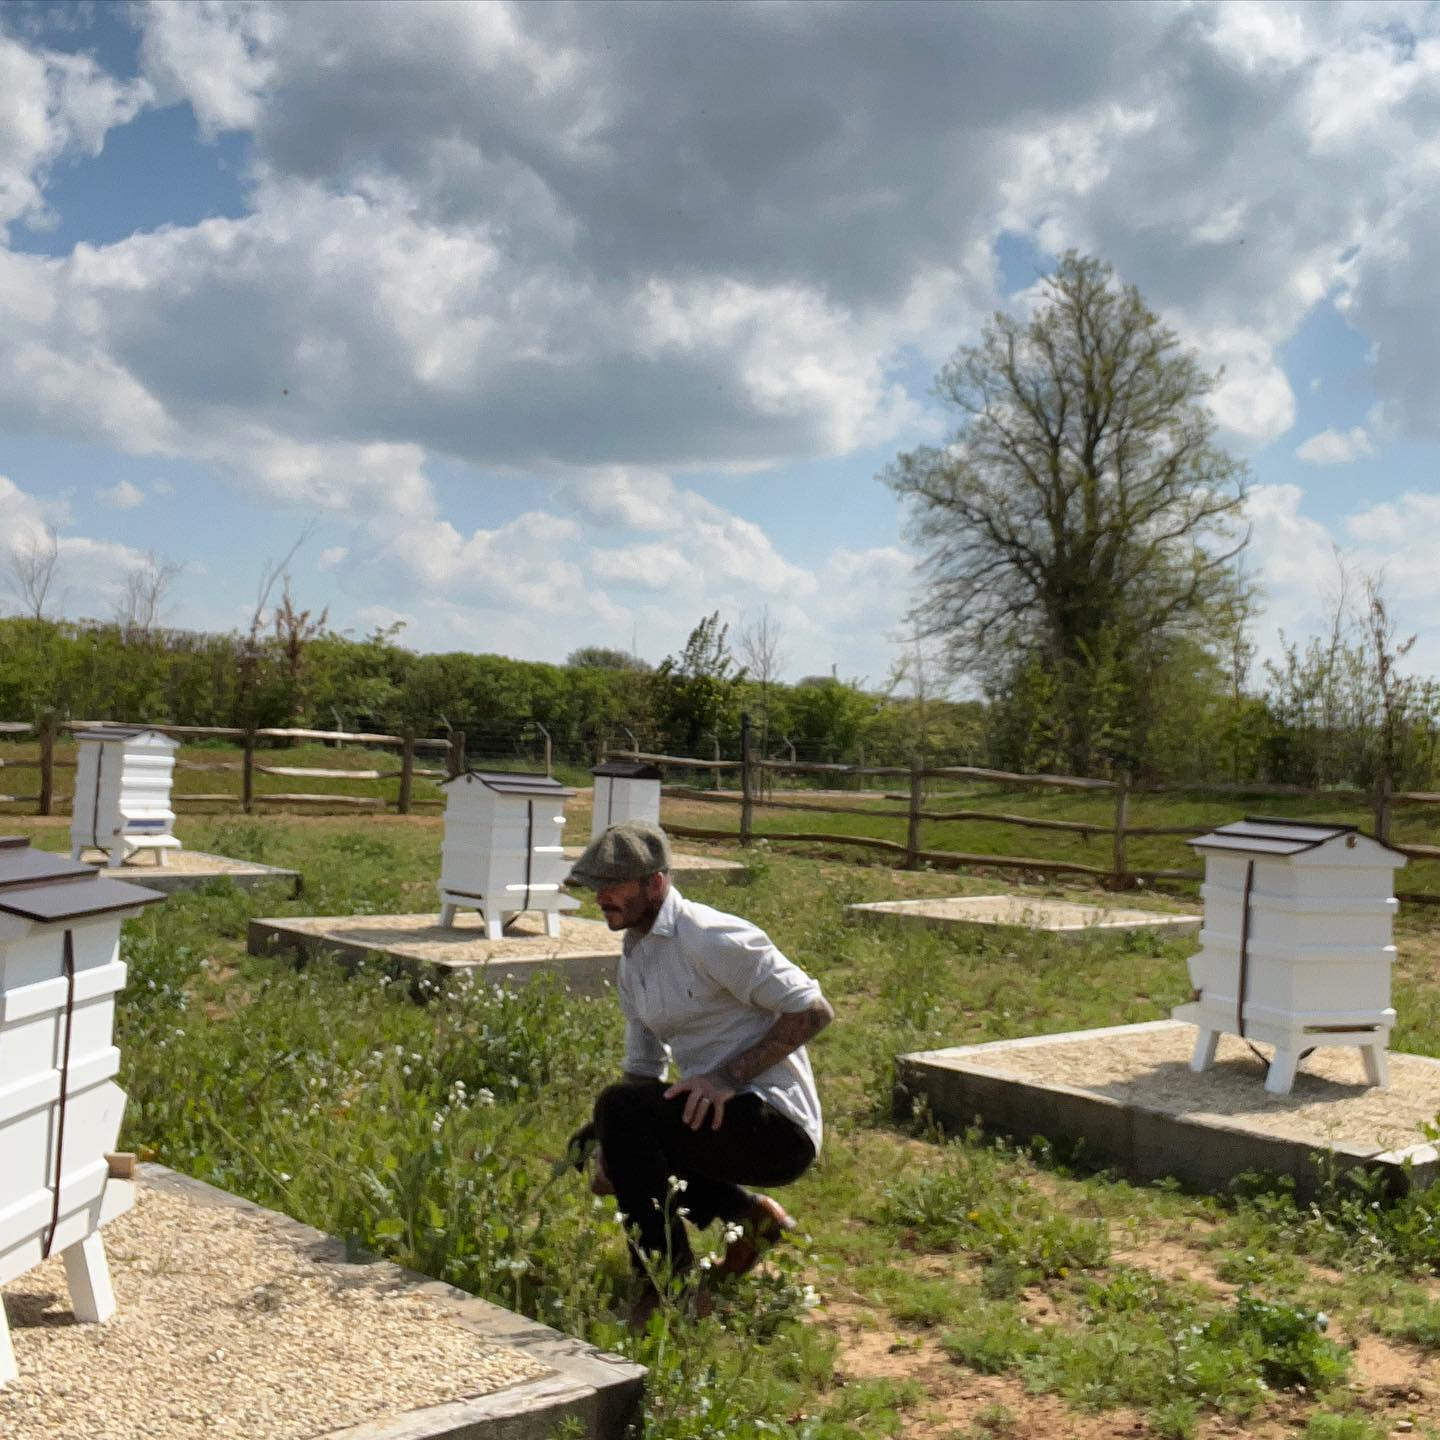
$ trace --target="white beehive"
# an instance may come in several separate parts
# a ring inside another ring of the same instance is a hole
[[[662,773],[657,767],[641,762],[604,762],[594,767],[591,772],[594,779],[594,800],[592,818],[592,839],[598,838],[610,826],[628,821],[641,820],[659,825]]]
[[[470,771],[444,782],[446,805],[440,889],[442,927],[451,925],[457,908],[474,908],[484,916],[487,939],[499,940],[508,917],[528,910],[544,912],[547,936],[559,937],[560,912],[578,908],[578,901],[562,892],[562,883],[570,867],[563,854],[564,802],[576,792],[545,775]]]
[[[1190,1068],[1200,1072],[1213,1064],[1220,1033],[1232,1033],[1276,1047],[1264,1087],[1274,1094],[1288,1094],[1303,1053],[1322,1046],[1358,1046],[1371,1085],[1387,1085],[1386,1049],[1396,1013],[1391,1006],[1392,924],[1398,905],[1393,893],[1395,870],[1406,863],[1403,855],[1351,826],[1249,817],[1189,842],[1205,856],[1203,947],[1188,962],[1195,998],[1173,1010],[1174,1017],[1200,1027]]]
[[[115,1309],[99,1229],[134,1203],[133,1183],[110,1178],[107,1153],[115,1150],[126,1098],[114,1081],[121,1057],[112,1042],[115,993],[125,984],[126,968],[119,958],[120,922],[163,895],[102,876],[92,867],[30,848],[28,840],[0,837],[0,1158],[0,1286],[27,1272],[52,1253],[62,1253],[75,1317],[98,1323]],[[15,1376],[15,1360],[0,1306],[0,1385]]]
[[[170,797],[178,742],[153,730],[116,728],[77,732],[77,769],[71,828],[71,857],[77,859],[86,847],[106,850],[110,867],[118,866],[142,849],[154,849],[162,866],[166,850],[182,848],[172,832],[175,820]]]

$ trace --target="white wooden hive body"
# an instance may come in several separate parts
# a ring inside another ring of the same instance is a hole
[[[114,735],[86,731],[78,735],[76,782],[71,827],[72,856],[78,856],[85,847],[105,850],[113,867],[141,849],[180,849],[180,841],[172,834],[176,816],[171,801],[177,742],[155,731],[116,732]]]
[[[113,1042],[115,996],[126,982],[126,967],[119,957],[120,923],[161,896],[134,886],[100,878],[92,868],[0,840],[0,1158],[0,1285],[23,1275],[51,1253],[64,1254],[78,1318],[99,1321],[114,1309],[102,1252],[94,1241],[101,1226],[133,1204],[134,1185],[110,1178],[106,1154],[116,1149],[127,1097],[114,1081],[121,1057]],[[15,1375],[14,1363],[0,1310],[0,1385]],[[66,974],[67,935],[72,967]]]
[[[1405,857],[1367,836],[1333,826],[1331,836],[1291,853],[1205,848],[1208,841],[1233,837],[1241,844],[1262,823],[1246,821],[1194,843],[1205,853],[1204,916],[1200,948],[1187,963],[1196,998],[1172,1011],[1175,1017],[1197,1025],[1205,1036],[1232,1032],[1271,1045],[1288,1057],[1327,1044],[1361,1045],[1383,1072],[1383,1053],[1396,1017],[1391,1001],[1395,872]],[[1242,939],[1246,950],[1243,1003],[1240,992]],[[1304,826],[1272,822],[1285,831],[1303,832]],[[1247,937],[1247,871],[1249,878]]]
[[[510,916],[529,910],[547,914],[547,933],[559,933],[548,917],[578,908],[579,903],[560,888],[570,867],[563,854],[564,801],[573,792],[559,786],[536,787],[514,793],[497,790],[480,775],[468,773],[448,782],[441,873],[439,885],[443,924],[450,924],[456,909],[472,908],[484,915],[491,938],[497,938]]]
[[[598,838],[609,826],[635,820],[644,821],[658,825],[660,818],[661,784],[659,780],[633,779],[597,775],[595,780],[591,838]]]

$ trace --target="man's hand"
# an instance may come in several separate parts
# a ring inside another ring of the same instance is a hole
[[[712,1131],[721,1128],[726,1103],[737,1093],[736,1088],[722,1076],[713,1073],[690,1077],[673,1084],[665,1091],[664,1099],[686,1095],[686,1100],[682,1117],[684,1123],[694,1130],[700,1130],[708,1118]]]

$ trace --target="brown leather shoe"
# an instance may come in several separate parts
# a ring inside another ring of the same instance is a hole
[[[711,1273],[726,1276],[742,1276],[752,1271],[770,1248],[780,1240],[785,1233],[796,1228],[796,1222],[777,1201],[765,1195],[757,1195],[752,1198],[750,1212],[742,1222],[742,1234],[728,1245],[724,1256]]]
[[[615,1194],[615,1190],[604,1164],[603,1152],[597,1147],[592,1154],[590,1165],[589,1189],[594,1196],[607,1196]]]
[[[660,1307],[661,1297],[654,1285],[647,1281],[631,1306],[627,1319],[627,1327],[632,1333],[641,1334],[647,1329],[651,1318]]]

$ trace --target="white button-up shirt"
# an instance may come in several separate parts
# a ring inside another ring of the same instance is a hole
[[[822,996],[820,985],[784,956],[762,931],[744,919],[686,900],[672,884],[648,934],[625,933],[618,985],[625,1021],[625,1071],[661,1079],[672,1057],[682,1079],[710,1073],[759,1041],[772,1027],[778,1014],[804,1011]],[[801,1047],[741,1087],[756,1094],[802,1127],[819,1153],[822,1133],[821,1109],[807,1052]]]

